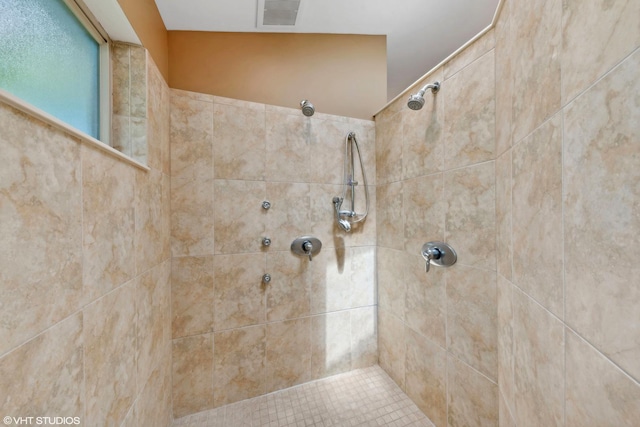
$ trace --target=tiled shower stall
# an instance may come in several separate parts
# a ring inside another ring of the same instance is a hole
[[[80,415],[84,426],[168,426],[177,418],[360,368],[375,369],[377,363],[436,426],[634,426],[640,418],[640,272],[634,257],[639,252],[640,112],[640,4],[636,1],[539,0],[528,2],[505,0],[493,28],[409,90],[437,80],[443,84],[420,111],[408,110],[404,94],[369,121],[316,113],[311,119],[292,109],[170,89],[142,47],[114,45],[113,145],[148,169],[86,143],[4,104],[0,104],[0,143],[3,164],[0,175],[0,415]],[[331,199],[340,193],[345,135],[354,130],[364,153],[372,210],[365,223],[348,235],[336,227]],[[427,272],[419,248],[431,240],[446,241],[458,251],[457,265]],[[289,252],[292,239],[311,234],[322,240],[323,249],[312,261]]]

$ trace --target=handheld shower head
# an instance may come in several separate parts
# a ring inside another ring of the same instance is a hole
[[[415,110],[420,110],[424,106],[425,102],[424,95],[427,89],[431,89],[434,94],[438,92],[440,88],[440,83],[437,81],[432,84],[428,84],[421,89],[418,93],[410,96],[407,104],[410,109]]]
[[[339,219],[338,223],[340,227],[341,228],[346,232],[350,232],[351,230],[351,225],[347,220],[343,219]]]
[[[311,103],[307,100],[303,100],[300,102],[300,106],[302,110],[303,115],[310,117],[315,113],[315,109],[312,103]]]

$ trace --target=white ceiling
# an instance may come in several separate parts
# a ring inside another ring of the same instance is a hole
[[[257,28],[257,0],[155,0],[168,30],[216,31],[233,32],[286,32],[387,35],[387,90],[388,100],[393,98],[490,24],[495,13],[499,0],[302,0],[301,15],[295,27],[289,30]],[[354,70],[354,78],[367,70]]]

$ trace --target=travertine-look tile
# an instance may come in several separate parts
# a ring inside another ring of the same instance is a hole
[[[640,419],[640,386],[583,340],[568,329],[566,330],[566,426],[573,427],[593,427],[607,425],[625,427],[631,427],[637,424]]]
[[[267,105],[266,118],[266,181],[309,182],[312,172],[306,167],[308,163],[310,146],[308,142],[310,137],[311,121],[301,114],[299,110],[287,109],[275,109]]]
[[[267,324],[266,359],[266,391],[271,392],[309,381],[311,377],[311,318],[305,318]]]
[[[640,14],[640,3],[632,0],[614,1],[601,0],[584,3],[577,0],[563,1],[562,56],[562,101],[564,105],[604,74],[640,45],[640,24],[637,18]]]
[[[445,200],[448,207],[446,214],[445,225],[446,229],[445,236],[446,240],[457,252],[459,264],[474,266],[494,270],[496,263],[495,240],[496,233],[495,210],[495,167],[494,162],[488,162],[483,164],[445,173]]]
[[[497,380],[498,357],[497,352],[497,302],[496,276],[494,272],[472,268],[457,264],[446,271],[447,301],[447,349],[461,359],[493,380]]]
[[[129,45],[130,67],[130,86],[129,90],[130,106],[130,116],[137,118],[147,118],[147,79],[146,56],[146,50],[143,46]]]
[[[500,156],[496,161],[496,238],[497,272],[501,275],[510,280],[512,279],[513,252],[512,233],[512,150]],[[535,183],[526,183],[521,181],[519,185],[535,185]],[[526,204],[526,199],[522,201],[523,195],[519,195],[519,199]]]
[[[203,256],[201,257],[176,257],[172,258],[171,279],[171,304],[172,326],[172,337],[176,338],[210,332],[213,330],[214,318],[214,256]],[[219,283],[225,283],[225,277],[221,277]]]
[[[480,38],[457,55],[444,65],[444,77],[447,79],[467,66],[495,47],[496,44],[494,31],[492,28]]]
[[[513,407],[513,378],[514,374],[513,369],[513,319],[512,296],[512,284],[500,275],[497,276],[497,321],[498,333],[497,342],[498,348],[497,352],[498,358],[498,383],[502,394],[510,407]]]
[[[184,90],[172,88],[170,90],[172,96],[179,96],[201,101],[213,103],[216,97],[213,95],[202,93]]]
[[[351,127],[344,117],[331,116],[326,118],[315,114],[313,118],[308,119],[310,123],[309,143],[309,156],[307,160],[306,167],[308,169],[310,182],[327,184],[331,183],[336,184],[340,184],[344,182],[343,175],[343,169],[345,150],[345,139]]]
[[[212,333],[173,340],[173,351],[172,360],[173,372],[172,376],[173,390],[173,415],[177,418],[190,414],[212,408],[214,403],[213,382],[214,337]]]
[[[518,426],[559,426],[563,425],[564,400],[564,340],[562,323],[524,294],[514,288],[513,299],[514,385],[514,415]]]
[[[212,254],[214,250],[214,229],[214,180],[197,180],[174,178],[171,181],[171,247],[173,256],[198,255]],[[219,201],[215,206],[219,206]]]
[[[640,319],[640,288],[637,284],[640,270],[636,255],[640,250],[640,217],[638,213],[640,201],[640,143],[640,99],[637,95],[640,91],[640,82],[637,71],[640,67],[640,52],[637,51],[619,67],[567,107],[564,118],[565,240],[566,320],[569,325],[636,379],[640,379],[640,324],[629,319]]]
[[[266,232],[272,240],[271,245],[268,250],[269,252],[278,251],[290,251],[291,241],[300,236],[307,235],[310,229],[310,189],[309,184],[301,183],[271,182],[267,182],[266,187],[266,199],[270,201],[271,207],[267,213]],[[289,164],[290,169],[293,164]]]
[[[376,121],[376,183],[379,185],[397,181],[402,178],[402,142],[403,132],[402,123],[403,121],[401,113],[397,113],[384,120],[381,119]]]
[[[170,137],[171,143],[171,178],[193,178],[209,179],[213,178],[213,103],[197,100],[172,92],[171,99],[171,133]]]
[[[135,256],[130,256],[134,253],[135,207],[135,170],[128,165],[87,146],[82,146],[83,241],[83,281],[86,297],[94,299],[127,281],[135,275]],[[109,203],[105,204],[106,199]]]
[[[495,155],[499,156],[512,146],[512,127],[514,80],[514,71],[516,54],[514,50],[514,41],[511,35],[511,11],[513,7],[509,1],[502,1],[502,9],[495,27],[496,85],[495,91],[496,99],[496,146]]]
[[[215,178],[224,179],[236,179],[263,180],[265,176],[265,157],[266,152],[265,135],[265,106],[261,104],[245,103],[240,106],[226,104],[214,103],[214,170]]]
[[[350,310],[351,316],[351,331],[352,369],[358,369],[375,365],[378,363],[378,349],[377,345],[378,341],[377,334],[377,306],[366,307]]]
[[[406,254],[402,251],[383,247],[379,247],[377,251],[377,265],[378,303],[381,308],[403,320],[405,315],[405,303],[407,291],[407,282],[404,277],[405,271],[409,265]]]
[[[350,308],[376,305],[376,250],[374,246],[365,246],[363,247],[353,247],[348,250],[350,262],[350,274],[351,294],[349,300]]]
[[[213,305],[215,331],[252,325],[265,322],[265,287],[261,279],[266,269],[266,256],[262,254],[236,254],[232,255],[215,255],[214,262],[215,291]]]
[[[311,317],[311,375],[313,379],[317,379],[351,370],[351,318],[350,311],[339,311],[341,312],[329,313]]]
[[[376,219],[377,245],[400,250],[404,249],[403,203],[403,182],[394,182],[376,186],[376,196],[377,206]]]
[[[415,111],[408,108],[403,109],[400,116],[402,121],[402,178],[406,179],[435,173],[444,170],[444,152],[443,132],[444,120],[444,97],[441,93],[433,94],[430,89],[424,95],[425,103],[421,110]],[[442,70],[437,70],[429,78],[415,88],[416,92],[424,85],[438,81],[442,84],[443,80]],[[399,140],[385,142],[398,144]]]
[[[498,386],[462,362],[451,356],[448,356],[447,366],[448,386],[447,392],[448,396],[448,426],[453,427],[473,426],[484,427],[494,427],[498,425],[498,413],[499,409],[498,396]]]
[[[168,225],[170,213],[163,209],[164,203],[169,204],[170,200],[163,200],[164,197],[169,197],[169,191],[163,191],[163,185],[168,184],[164,182],[162,173],[153,169],[149,171],[136,171],[135,212],[135,248],[136,270],[138,274],[144,272],[157,265],[170,256],[169,235],[170,229],[164,227]]]
[[[513,73],[514,78],[513,103],[513,143],[517,143],[557,111],[561,105],[561,96],[559,88],[561,83],[561,66],[560,62],[562,6],[562,0],[534,0],[527,2],[511,2],[511,13],[510,36],[513,41]],[[544,89],[554,88],[555,90]]]
[[[22,417],[53,416],[80,417],[85,425],[90,425],[84,417],[83,411],[84,402],[82,314],[78,313],[59,323],[12,352],[0,358],[0,387],[3,396],[0,402],[3,416]]]
[[[563,318],[563,255],[559,249],[563,245],[562,234],[562,117],[558,114],[513,148],[513,215],[513,282],[559,317]]]
[[[266,327],[263,325],[220,332],[215,333],[214,371],[214,401],[215,407],[265,394],[265,362],[266,340]]]
[[[500,393],[499,398],[499,427],[516,427],[515,421],[512,416],[502,393]]]
[[[444,127],[445,153],[445,170],[469,165],[493,159],[495,150],[495,58],[494,51],[492,50],[446,81],[438,95],[444,97],[444,113],[446,118]]]
[[[113,148],[128,156],[132,157],[131,148],[131,141],[130,116],[112,115],[112,125],[110,137],[110,143]]]
[[[351,306],[352,289],[351,276],[351,266],[349,249],[340,247],[333,248],[324,246],[320,254],[306,267],[308,271],[305,278],[310,284],[310,295],[311,313],[315,314],[347,309]]]
[[[142,389],[134,406],[133,411],[135,415],[138,427],[147,426],[152,426],[165,427],[170,425],[172,421],[171,408],[171,385],[170,366],[168,370],[166,368],[154,370],[149,379]],[[170,365],[170,358],[163,362]],[[122,427],[127,426],[123,422]]]
[[[147,51],[147,80],[148,128],[147,142],[148,140],[148,163],[149,167],[161,171],[167,175],[171,173],[171,155],[170,151],[171,119],[171,108],[170,91],[168,86],[150,54]]]
[[[405,327],[406,353],[406,393],[429,418],[437,426],[446,426],[447,410],[446,381],[447,363],[446,350],[435,345],[408,327]]]
[[[0,148],[3,164],[0,170],[0,226],[2,237],[0,241],[0,298],[2,305],[0,312],[0,354],[3,354],[77,310],[82,302],[82,216],[80,146],[76,141],[20,113],[4,104],[0,104]]]
[[[446,337],[445,333],[446,313],[445,270],[436,267],[430,268],[429,274],[425,273],[425,259],[420,255],[410,255],[404,254],[406,261],[404,265],[404,272],[402,279],[406,286],[406,297],[404,307],[404,316],[407,325],[443,348],[446,348]]]
[[[148,164],[147,143],[147,119],[132,117],[130,120],[131,156],[132,158],[142,164]]]
[[[443,173],[406,180],[402,182],[402,190],[403,200],[402,205],[404,229],[404,249],[411,254],[420,254],[424,243],[430,241],[442,241],[444,238],[445,216],[444,189]]]
[[[342,186],[334,184],[309,184],[310,206],[309,218],[310,222],[310,234],[320,239],[323,244],[323,253],[327,248],[339,247],[343,247],[352,241],[352,236],[339,229],[335,216],[335,210],[332,201],[333,197],[341,197],[342,190]],[[369,244],[375,244],[375,216],[367,219],[362,230],[356,230],[360,233],[365,232],[367,236]],[[373,194],[372,202],[375,198],[375,187],[371,187],[369,192]],[[351,231],[356,232],[355,226]]]
[[[268,217],[272,212],[263,209],[262,204],[266,195],[266,183],[257,181],[243,181],[215,180],[214,186],[215,248],[215,253],[221,254],[248,252],[260,252],[262,238],[265,234]]]
[[[302,317],[310,314],[310,267],[308,258],[297,256],[288,250],[287,252],[275,252],[267,254],[267,270],[271,276],[272,280],[266,287],[266,314],[268,322]]]
[[[130,117],[130,45],[119,43],[111,43],[111,59],[113,72],[111,77],[112,93],[112,113],[115,115]]]
[[[399,386],[401,389],[405,389],[405,357],[406,353],[405,340],[405,327],[402,321],[386,310],[379,308],[378,315],[378,336],[379,364]]]
[[[85,424],[90,426],[119,425],[125,417],[136,396],[136,309],[135,305],[136,280],[133,280],[114,291],[106,295],[83,310],[83,331],[85,366],[85,391],[86,417]]]

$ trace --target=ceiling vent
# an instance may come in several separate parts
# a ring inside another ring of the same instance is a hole
[[[301,7],[303,0],[258,0],[257,27],[265,29],[285,29],[294,27],[300,23]]]

